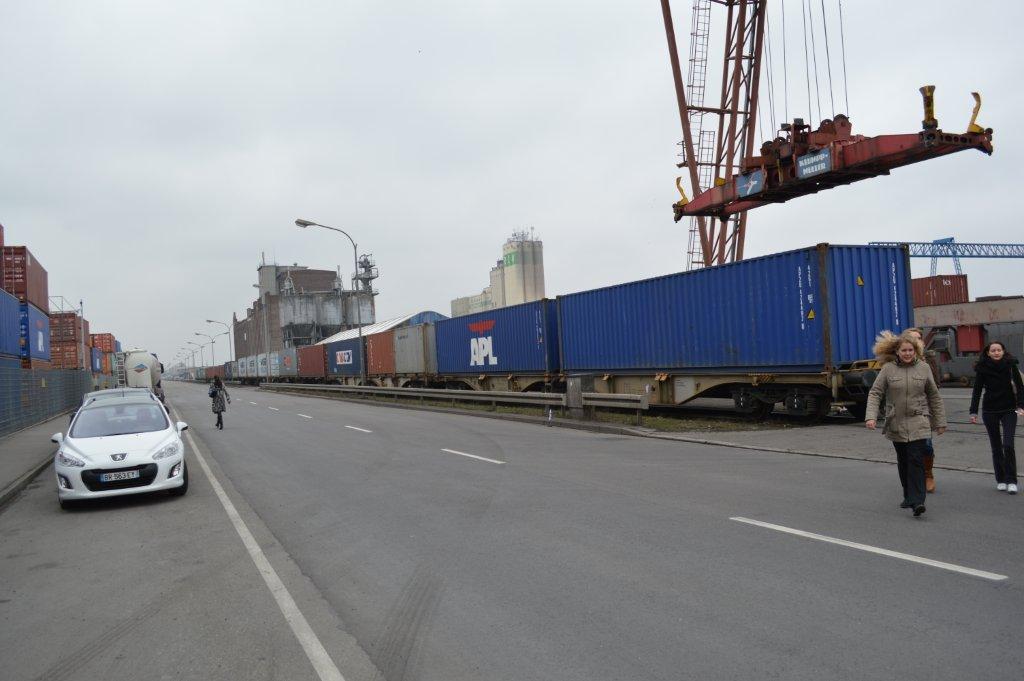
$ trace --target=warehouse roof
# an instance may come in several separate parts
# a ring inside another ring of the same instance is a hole
[[[410,326],[425,323],[431,323],[448,318],[444,315],[433,311],[424,311],[387,320],[362,327],[362,335],[367,336],[403,326]],[[323,340],[319,344],[326,344],[338,341],[354,339],[360,337],[359,329],[350,329],[333,335]]]

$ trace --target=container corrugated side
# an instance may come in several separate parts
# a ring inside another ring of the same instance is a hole
[[[20,302],[29,302],[45,313],[49,312],[48,281],[48,274],[26,246],[4,246],[1,251],[3,260],[3,279],[0,286],[17,297]]]
[[[17,298],[5,291],[0,290],[0,356],[19,358],[21,353],[20,304]]]
[[[828,364],[870,357],[870,347],[877,332],[888,327],[896,331],[911,325],[905,251],[898,247],[832,247],[823,245],[690,272],[677,274],[558,297],[564,371],[744,370],[794,371],[819,370]],[[824,296],[829,280],[834,288]]]
[[[359,376],[361,372],[362,351],[359,337],[326,344],[326,354],[328,374],[342,376]]]
[[[91,361],[90,365],[93,373],[102,373],[102,352],[95,348],[91,348],[89,353]]]
[[[323,378],[326,374],[325,345],[312,345],[297,348],[297,375],[304,378]]]
[[[20,308],[19,325],[20,329],[21,355],[23,359],[51,361],[51,338],[50,321],[47,314],[30,303],[21,303]]]
[[[293,377],[297,375],[297,353],[295,348],[286,348],[278,353],[277,365],[278,364],[276,376]]]
[[[556,309],[554,301],[547,299],[439,321],[435,325],[438,368],[438,374],[493,374],[526,373],[533,374],[554,373],[559,371]]]
[[[394,344],[394,329],[366,336],[367,370],[369,375],[393,375],[396,371],[396,362]]]
[[[414,374],[419,375],[433,375],[437,373],[435,324],[421,324],[412,326],[395,329],[394,336],[395,369],[397,374],[404,375]]]
[[[873,357],[872,348],[876,335],[884,329],[897,333],[914,326],[908,253],[901,247],[851,246],[831,246],[827,254],[829,318],[829,335],[832,365],[838,366]]]
[[[939,275],[912,279],[912,291],[914,307],[924,307],[938,305],[960,304],[970,302],[967,275]]]

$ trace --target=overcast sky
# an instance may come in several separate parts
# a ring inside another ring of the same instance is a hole
[[[259,259],[351,271],[351,248],[341,235],[292,226],[299,216],[346,229],[380,266],[378,320],[428,308],[447,314],[451,298],[480,292],[505,240],[514,229],[534,227],[544,244],[548,296],[684,270],[688,227],[671,219],[680,129],[659,0],[558,0],[391,2],[32,1],[3,3],[0,13],[0,216],[9,244],[26,244],[49,271],[50,294],[83,301],[94,332],[110,331],[129,344],[149,348],[167,360],[197,331],[215,332],[204,320],[242,316],[253,297]],[[892,175],[750,212],[746,249],[748,257],[816,244],[897,240],[1024,241],[1018,208],[1021,144],[1020,36],[1022,4],[992,1],[960,2],[844,2],[849,109],[856,134],[917,132],[922,117],[919,85],[935,83],[939,124],[952,132],[966,129],[975,89],[985,97],[979,122],[995,129],[995,156],[970,151],[893,171]],[[782,2],[770,3],[777,118],[808,114],[799,0],[785,3],[789,102],[782,95]],[[966,260],[972,295],[1023,293],[1022,261]],[[836,0],[827,0],[836,110],[844,110]],[[691,2],[672,3],[685,67]],[[818,44],[819,88],[826,115],[830,113],[823,45]],[[713,45],[709,86],[721,66]],[[914,261],[915,276],[928,274],[928,260]],[[225,361],[228,344],[219,342],[216,359]]]

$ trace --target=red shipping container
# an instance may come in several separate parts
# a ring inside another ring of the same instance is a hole
[[[205,376],[206,380],[211,382],[215,376],[219,376],[223,381],[225,378],[225,368],[222,364],[217,366],[213,366],[205,367]]]
[[[86,345],[91,347],[89,324],[88,320],[83,320],[74,312],[51,313],[51,338],[53,342],[78,342],[81,338],[83,332],[87,341]]]
[[[367,354],[367,374],[372,375],[395,375],[394,329],[366,336]]]
[[[48,285],[48,275],[46,271],[25,246],[4,246],[2,250],[3,272],[0,286],[17,297],[22,302],[28,302],[34,305],[39,309],[48,314],[49,310]]]
[[[932,277],[911,279],[913,303],[915,308],[939,305],[948,305],[969,302],[967,275],[941,275]]]
[[[91,334],[91,346],[105,353],[115,352],[115,339],[112,333],[103,333],[101,334]]]
[[[967,325],[957,327],[956,333],[957,341],[957,349],[960,354],[967,352],[981,352],[984,344],[984,333],[982,325]]]
[[[297,348],[297,370],[298,376],[308,378],[324,378],[326,375],[326,361],[325,350],[326,346],[322,345],[312,345]]]
[[[58,368],[50,361],[42,360],[32,358],[34,359],[22,359],[21,364],[23,369],[40,370],[49,370],[53,368]]]
[[[108,375],[112,373],[111,353],[104,353],[101,360],[101,373]]]

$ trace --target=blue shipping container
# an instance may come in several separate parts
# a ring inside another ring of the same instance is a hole
[[[361,376],[362,350],[359,337],[326,344],[326,351],[328,375],[353,376]]]
[[[34,359],[44,361],[49,361],[51,357],[50,352],[50,323],[49,316],[30,303],[20,303],[20,318],[19,322],[21,355],[23,359]]]
[[[21,351],[21,326],[20,317],[21,305],[17,298],[3,290],[0,290],[0,357],[6,356],[20,359]]]
[[[567,371],[594,371],[643,372],[665,370],[698,372],[719,369],[733,371],[817,371],[873,357],[871,350],[877,332],[887,329],[898,332],[913,325],[908,255],[902,247],[820,246],[558,297],[563,369]]]
[[[115,352],[119,352],[118,353],[122,352],[122,345],[120,341],[115,341]]]
[[[556,303],[551,300],[542,300],[439,321],[435,323],[438,366],[439,374],[494,374],[527,373],[532,374],[555,373],[559,372]]]
[[[92,372],[97,373],[102,373],[102,351],[96,348],[91,348],[91,364]]]

